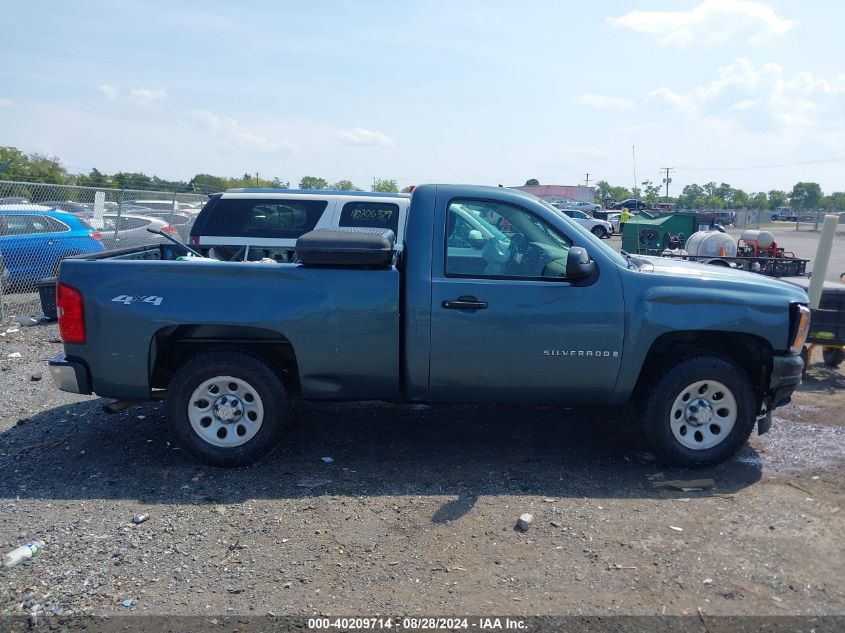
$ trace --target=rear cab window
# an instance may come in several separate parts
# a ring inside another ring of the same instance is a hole
[[[338,223],[339,227],[379,228],[392,230],[395,236],[399,237],[399,217],[400,209],[398,204],[381,202],[355,201],[345,203],[341,210]]]

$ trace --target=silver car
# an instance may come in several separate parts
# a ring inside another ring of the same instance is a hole
[[[176,227],[171,226],[164,220],[152,217],[130,214],[104,214],[103,219],[103,227],[97,227],[102,236],[102,243],[107,250],[132,247],[141,245],[162,243],[168,241],[164,237],[148,232],[148,228],[164,232],[176,239],[182,241]],[[87,219],[90,223],[94,219],[90,215]]]

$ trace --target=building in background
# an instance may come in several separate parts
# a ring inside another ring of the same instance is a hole
[[[532,194],[540,198],[551,201],[562,198],[582,202],[594,202],[594,187],[584,186],[579,185],[575,186],[555,185],[525,185],[521,186],[510,187],[512,188]]]

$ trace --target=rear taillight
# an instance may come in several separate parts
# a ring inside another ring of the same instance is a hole
[[[100,240],[101,242],[102,238],[102,234],[101,233],[96,231],[91,231],[93,232],[89,232],[89,237],[93,239]]]
[[[64,343],[84,344],[86,340],[83,300],[79,291],[69,286],[59,283],[56,286],[56,304],[60,337]]]
[[[200,244],[200,240],[199,236],[195,236],[191,235],[189,239],[189,243],[192,245],[198,245]]]
[[[178,234],[178,229],[175,227],[168,225],[166,225],[160,229],[162,232],[170,234]]]

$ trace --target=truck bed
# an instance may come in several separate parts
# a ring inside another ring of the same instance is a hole
[[[176,260],[179,248],[164,244],[107,252],[68,259],[61,266],[59,282],[79,290],[84,298],[84,316],[91,343],[65,346],[68,358],[84,358],[90,369],[93,392],[105,397],[151,398],[152,385],[150,368],[158,355],[168,352],[157,343],[163,333],[172,333],[175,329],[211,337],[222,327],[254,339],[290,345],[296,350],[302,396],[312,399],[360,399],[363,393],[369,398],[390,399],[399,398],[399,274],[396,268],[356,269],[311,268],[296,264]]]

